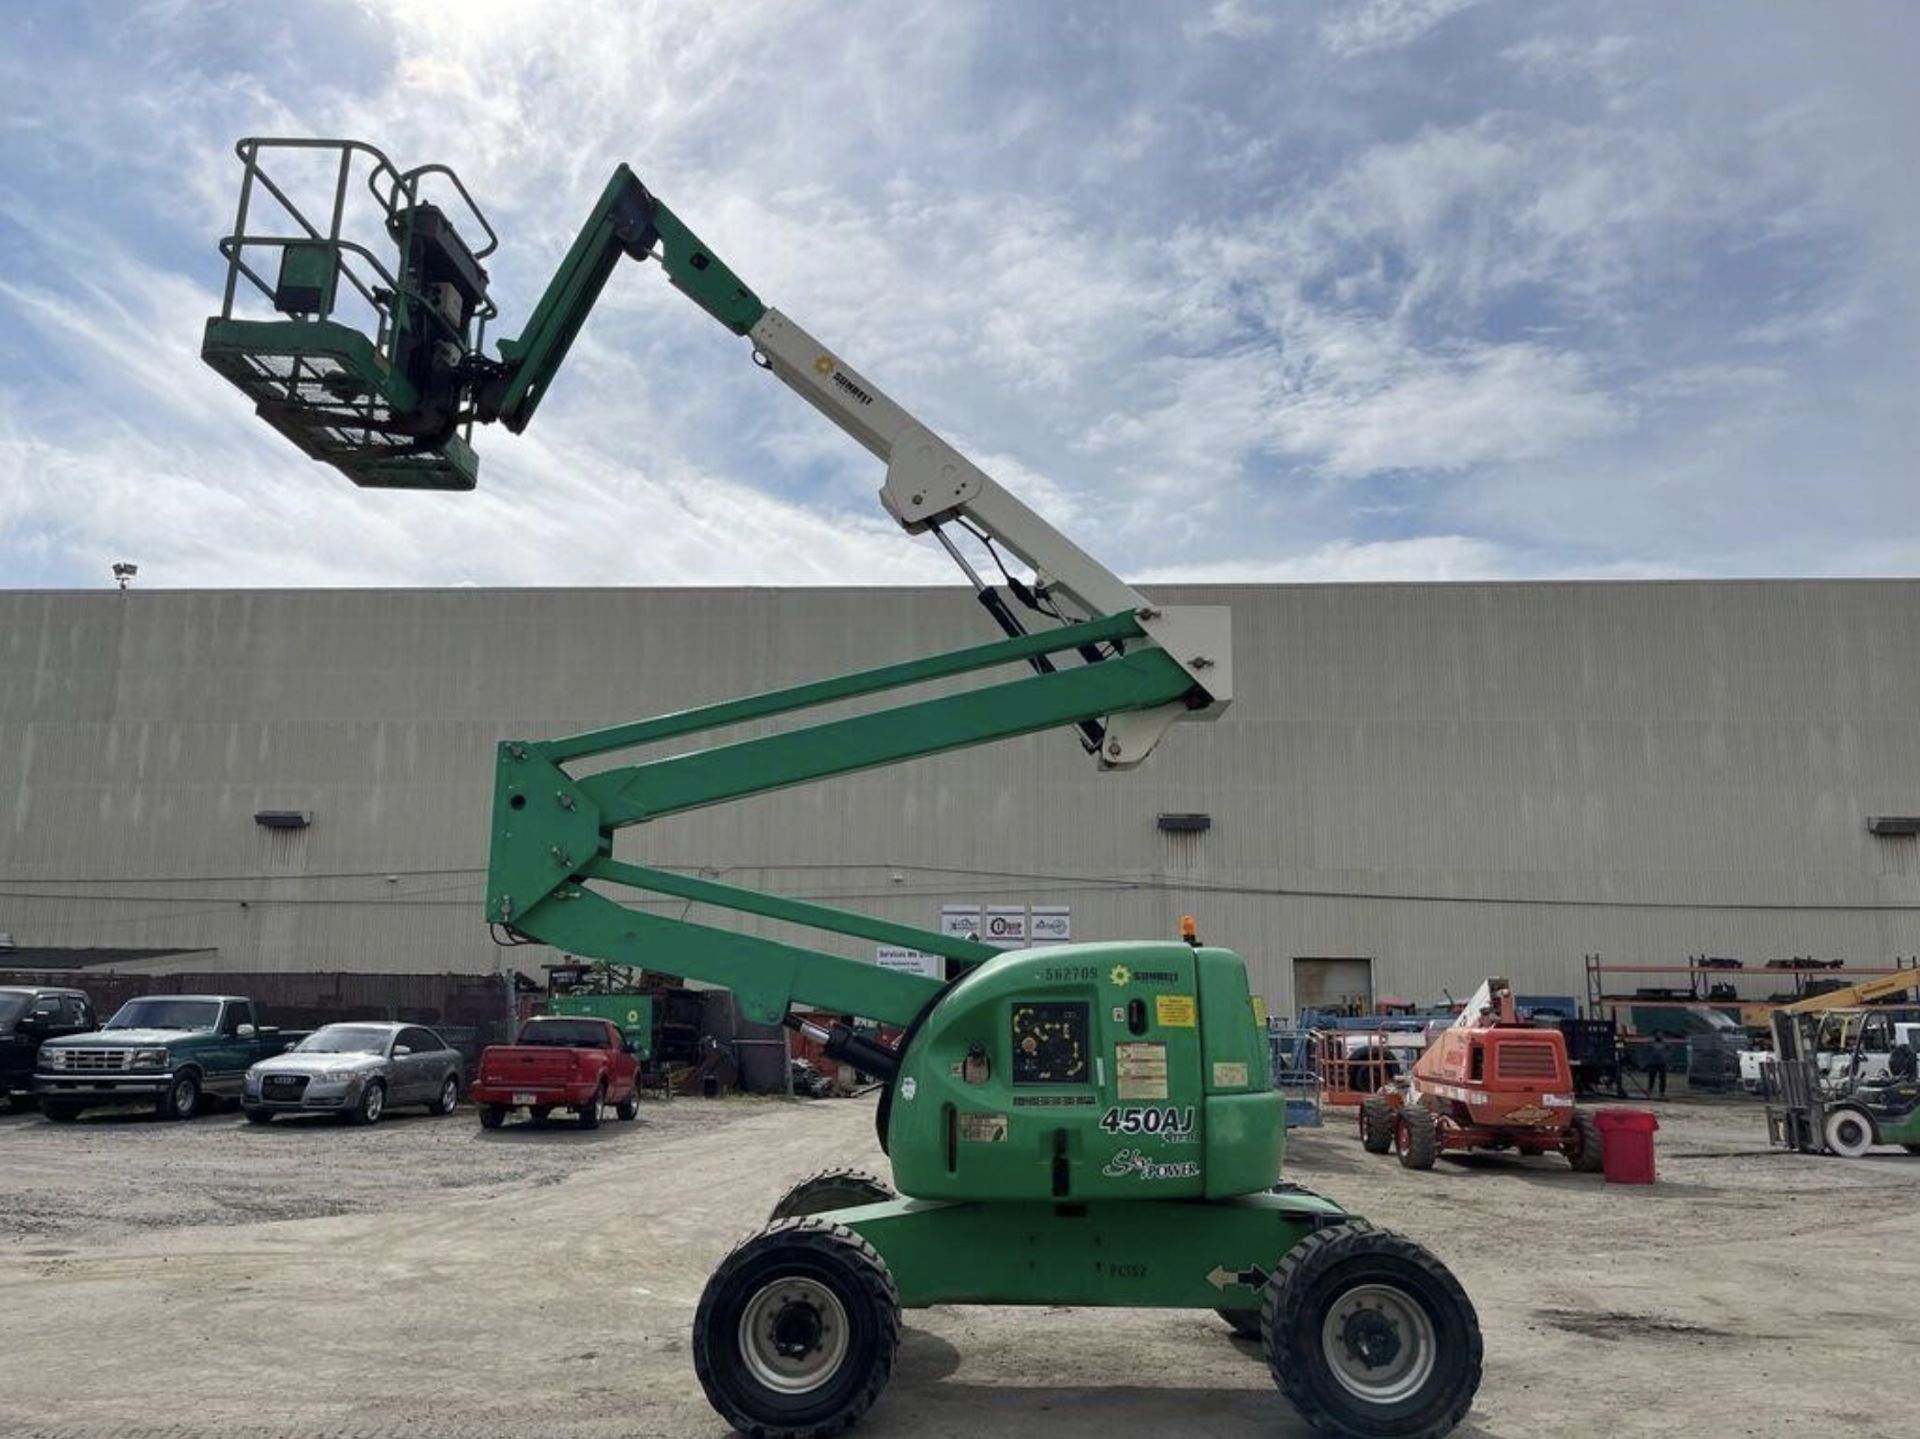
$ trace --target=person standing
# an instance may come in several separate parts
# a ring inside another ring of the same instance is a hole
[[[1665,1099],[1667,1092],[1667,1078],[1673,1055],[1667,1037],[1657,1034],[1647,1052],[1646,1061],[1646,1073],[1649,1098],[1653,1097],[1656,1087],[1660,1098]]]

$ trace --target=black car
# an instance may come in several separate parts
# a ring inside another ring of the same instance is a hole
[[[92,1002],[84,992],[74,989],[25,986],[0,986],[0,1102],[14,1108],[30,1104],[36,1056],[45,1040],[92,1031],[98,1027]]]

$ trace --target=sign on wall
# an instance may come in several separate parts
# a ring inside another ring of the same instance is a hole
[[[982,927],[982,911],[978,904],[952,904],[942,906],[940,913],[940,932],[947,937],[979,940]]]
[[[1070,906],[1036,905],[1031,907],[1029,929],[1031,941],[1035,946],[1069,942],[1072,935]]]
[[[981,938],[987,943],[1003,948],[1016,948],[1024,946],[1027,940],[1027,910],[1022,906],[986,906],[984,928]]]
[[[876,962],[880,968],[900,972],[911,973],[937,980],[944,979],[942,957],[899,946],[877,945],[876,950]]]

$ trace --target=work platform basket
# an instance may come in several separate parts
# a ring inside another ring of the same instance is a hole
[[[201,357],[251,398],[259,415],[311,457],[334,465],[360,486],[446,490],[473,489],[478,468],[457,382],[465,366],[481,360],[486,324],[496,316],[482,262],[498,245],[493,230],[456,175],[442,164],[401,171],[380,151],[357,141],[248,138],[235,146],[245,170],[233,232],[219,243],[227,267],[221,311],[206,323]],[[449,203],[486,241],[472,250],[448,216]],[[317,224],[297,202],[316,193],[331,198],[314,209],[326,222]],[[375,230],[392,249],[392,267],[365,243]]]

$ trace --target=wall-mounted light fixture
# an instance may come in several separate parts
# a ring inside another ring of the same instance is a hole
[[[1867,828],[1870,834],[1880,837],[1905,837],[1920,836],[1920,816],[1870,816],[1867,820]]]
[[[289,810],[264,810],[255,813],[254,820],[261,827],[277,830],[301,830],[311,826],[314,812]]]
[[[1211,815],[1206,813],[1161,813],[1157,819],[1157,827],[1161,832],[1179,834],[1191,834],[1205,832],[1211,828]]]

